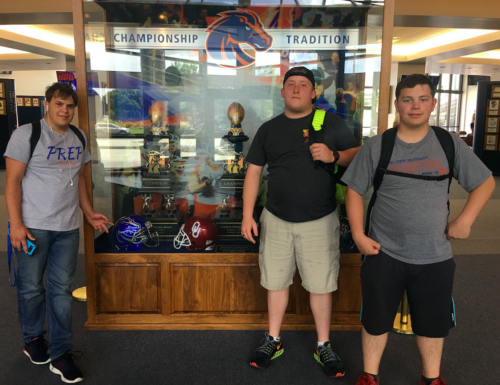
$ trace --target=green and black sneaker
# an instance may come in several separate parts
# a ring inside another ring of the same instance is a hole
[[[324,372],[327,376],[332,377],[340,377],[344,376],[345,372],[345,367],[339,356],[334,352],[331,347],[331,343],[328,341],[324,343],[323,347],[317,348],[314,354],[314,358],[321,364]]]
[[[260,342],[260,347],[256,349],[251,358],[250,365],[259,368],[265,368],[272,364],[272,360],[282,355],[284,351],[283,345],[282,341],[276,342],[266,331],[265,338]]]

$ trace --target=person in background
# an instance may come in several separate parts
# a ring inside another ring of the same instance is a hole
[[[472,147],[473,143],[474,131],[474,123],[473,121],[470,125],[471,133],[468,134],[464,140],[466,144],[470,147]]]

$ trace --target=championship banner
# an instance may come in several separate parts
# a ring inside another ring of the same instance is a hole
[[[106,47],[114,49],[206,49],[207,40],[211,34],[199,29],[185,28],[139,28],[111,27],[108,34],[109,38],[106,42]],[[289,29],[285,30],[267,30],[266,32],[272,39],[272,45],[267,49],[280,50],[287,50],[291,49],[298,50],[325,50],[356,49],[359,45],[359,29]],[[245,39],[244,33],[237,30],[235,39],[241,44],[251,45]]]
[[[102,28],[99,32],[96,25],[87,27],[86,36],[89,43],[96,42],[104,35],[106,50],[148,49],[181,50],[205,50],[213,63],[226,68],[239,69],[254,65],[256,52],[263,53],[270,50],[281,51],[287,50],[303,51],[360,49],[361,28],[290,28],[291,8],[284,11],[279,7],[269,9],[243,9],[219,12],[206,28],[165,27],[137,26],[126,27],[120,26],[108,26],[104,34]]]

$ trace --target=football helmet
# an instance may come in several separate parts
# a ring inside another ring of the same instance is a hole
[[[174,239],[174,248],[179,249],[183,246],[192,251],[201,250],[214,250],[218,235],[217,227],[213,221],[209,216],[194,216],[187,220],[185,224],[183,224],[178,234]]]
[[[151,247],[159,246],[159,237],[157,232],[151,222],[147,221],[139,215],[131,214],[121,218],[115,223],[112,235],[116,246],[120,250],[135,252],[140,251],[144,245]]]

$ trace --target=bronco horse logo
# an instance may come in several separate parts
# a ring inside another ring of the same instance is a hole
[[[219,14],[221,17],[209,26],[205,32],[209,33],[206,42],[206,49],[209,55],[216,61],[219,66],[229,68],[243,68],[252,65],[256,60],[243,51],[240,44],[249,44],[255,51],[262,52],[268,51],[271,47],[273,39],[264,29],[264,27],[259,17],[255,12],[248,10],[238,10],[236,11],[227,11]]]

